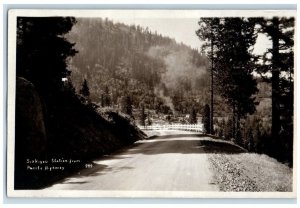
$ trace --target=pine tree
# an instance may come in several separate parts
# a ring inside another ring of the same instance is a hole
[[[225,138],[228,139],[232,139],[233,137],[233,123],[232,119],[229,118],[227,122],[226,123],[225,134]]]
[[[251,152],[255,150],[254,147],[254,138],[252,129],[251,126],[248,130],[247,134],[247,138],[246,138],[247,140],[247,144],[246,142],[247,146],[247,149]]]
[[[240,119],[248,114],[252,114],[255,110],[255,97],[253,96],[257,91],[256,82],[251,74],[255,68],[254,60],[257,59],[250,52],[249,48],[255,44],[257,34],[256,34],[255,29],[256,19],[248,18],[206,18],[199,22],[201,28],[197,32],[198,36],[203,40],[208,40],[208,44],[211,48],[210,52],[210,56],[212,60],[212,81],[216,84],[218,92],[232,109],[232,124],[233,137],[237,138],[240,128]],[[207,28],[204,27],[206,24]]]
[[[202,120],[203,125],[204,129],[204,132],[208,134],[210,134],[211,133],[210,128],[210,109],[208,104],[207,103],[204,107],[203,111]]]
[[[76,22],[75,18],[69,17],[17,17],[17,47],[16,70],[17,76],[23,77],[32,82],[44,96],[49,96],[57,94],[49,91],[58,91],[63,85],[62,78],[69,76],[70,72],[67,68],[67,58],[75,55],[77,51],[74,48],[74,44],[67,41],[64,35],[69,32]]]
[[[222,119],[219,125],[219,131],[218,136],[222,138],[224,136],[225,128],[226,124],[225,126],[225,121],[226,120]]]
[[[145,104],[141,104],[140,117],[140,125],[145,126],[146,124],[145,119],[146,121],[146,117],[144,105]]]
[[[192,124],[197,124],[197,114],[195,109],[194,106],[193,106],[190,111],[189,119],[189,123]]]
[[[125,96],[122,98],[121,109],[122,112],[130,116],[132,116],[132,102],[130,96],[126,95],[128,96]]]
[[[254,19],[238,18],[223,18],[219,26],[221,28],[220,37],[217,42],[216,56],[219,58],[215,60],[215,69],[216,71],[215,76],[218,88],[218,91],[232,109],[232,123],[233,121],[232,129],[233,137],[237,139],[240,129],[240,120],[248,114],[254,113],[256,109],[255,94],[258,91],[256,82],[251,73],[255,70],[255,66],[253,62],[256,58],[250,53],[249,48],[254,45],[256,38],[255,27],[255,23]]]
[[[111,104],[111,96],[110,95],[108,86],[105,86],[104,94],[103,99],[104,99],[103,103],[104,101],[104,106],[110,106]]]
[[[234,139],[235,143],[241,146],[245,146],[245,141],[243,139],[242,132],[241,128],[240,128],[236,130]]]
[[[200,20],[198,23],[200,27],[196,32],[197,36],[203,41],[206,43],[202,45],[202,49],[203,51],[209,48],[208,57],[209,57],[211,62],[210,75],[211,78],[210,83],[211,94],[210,103],[210,129],[209,133],[213,133],[214,132],[213,125],[214,119],[213,121],[214,109],[214,76],[215,70],[214,61],[216,58],[215,47],[216,47],[219,36],[219,29],[218,25],[220,24],[220,18],[200,18]]]
[[[14,163],[15,167],[14,172],[14,189],[38,189],[46,182],[45,174],[38,171],[28,171],[26,164],[26,159],[35,158],[39,160],[45,160],[53,150],[53,144],[56,144],[55,148],[59,149],[62,143],[57,136],[64,134],[69,127],[60,125],[62,121],[68,118],[65,114],[64,109],[72,108],[74,103],[69,101],[75,97],[72,84],[67,79],[71,72],[67,69],[67,59],[75,55],[76,51],[73,47],[75,44],[68,42],[64,35],[68,33],[76,22],[75,18],[65,17],[17,17],[16,64],[16,75],[23,78],[17,78],[17,97],[22,99],[16,99],[16,120],[15,127],[16,133],[14,143],[15,152]],[[20,92],[19,87],[27,86],[30,91],[25,92],[23,88]],[[24,109],[26,102],[32,104],[28,109]],[[28,95],[30,95],[30,100],[23,101]],[[46,136],[51,143],[45,140]],[[21,84],[19,86],[19,80],[22,80]],[[27,125],[26,120],[30,120]],[[37,127],[41,129],[32,129]],[[57,143],[53,140],[59,140]]]
[[[100,101],[101,107],[104,107],[105,105],[104,96],[105,95],[101,94]]]
[[[82,88],[80,90],[80,94],[87,98],[88,98],[90,94],[88,84],[86,79],[85,78],[82,84]]]
[[[149,113],[147,114],[146,125],[148,126],[152,125],[152,121],[150,117]]]
[[[278,156],[286,155],[288,151],[290,155],[286,157],[292,158],[292,148],[282,149],[283,146],[293,147],[293,141],[293,93],[294,53],[293,49],[294,45],[294,32],[295,18],[288,18],[274,17],[269,19],[260,19],[259,23],[261,27],[261,32],[268,35],[272,42],[272,47],[264,54],[263,59],[265,64],[260,67],[258,71],[266,81],[272,83],[272,134],[273,142],[276,144],[274,148],[274,154]],[[271,72],[272,77],[264,76],[266,72]],[[288,76],[281,76],[283,71]],[[282,106],[282,111],[279,107]]]
[[[258,122],[256,126],[255,137],[256,139],[254,143],[254,148],[256,152],[261,153],[262,151],[262,135],[261,128],[259,123]]]

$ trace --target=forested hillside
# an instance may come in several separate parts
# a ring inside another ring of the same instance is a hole
[[[103,107],[108,107],[125,112],[126,102],[130,102],[133,107],[133,111],[140,109],[142,104],[146,110],[153,110],[165,114],[188,114],[193,105],[199,113],[202,107],[208,102],[209,96],[209,81],[207,71],[208,62],[206,57],[201,55],[198,51],[191,48],[183,44],[176,43],[175,40],[169,38],[135,25],[129,26],[119,23],[114,23],[107,19],[77,19],[77,23],[67,37],[72,42],[76,43],[75,48],[80,52],[70,59],[70,68],[72,72],[71,79],[78,93],[82,87],[85,78],[87,82],[90,93],[89,98],[94,102],[98,103]]]

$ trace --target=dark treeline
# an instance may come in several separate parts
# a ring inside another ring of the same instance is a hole
[[[294,54],[293,51],[294,39],[294,18],[285,18],[275,17],[270,19],[260,18],[201,18],[199,22],[199,30],[195,32],[201,40],[205,41],[203,48],[207,53],[210,60],[211,89],[210,122],[216,124],[207,129],[210,133],[214,133],[229,139],[233,138],[235,142],[243,146],[251,151],[266,153],[292,165],[293,141],[293,61]],[[214,121],[214,94],[220,95],[225,101],[231,112],[226,119]],[[253,47],[256,42],[257,38],[260,33],[268,36],[272,42],[272,47],[267,49],[266,53],[261,56],[256,55],[252,53]],[[215,132],[212,127],[216,127]]]

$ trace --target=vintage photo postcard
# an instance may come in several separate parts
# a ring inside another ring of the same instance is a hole
[[[296,151],[294,131],[294,91],[296,11],[292,10],[142,10],[22,10],[14,9],[9,11],[8,36],[8,117],[7,158],[7,197],[90,197],[171,198],[296,198]]]

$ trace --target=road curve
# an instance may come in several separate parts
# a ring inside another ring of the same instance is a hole
[[[104,157],[102,159],[94,161],[93,168],[85,169],[45,189],[46,190],[97,190],[140,191],[219,191],[218,187],[212,182],[212,171],[208,162],[207,155],[199,143],[199,141],[204,139],[190,133],[175,131],[170,132],[160,132],[161,136],[147,140],[140,141],[128,148],[118,152],[113,155]],[[168,136],[165,134],[173,134]]]

